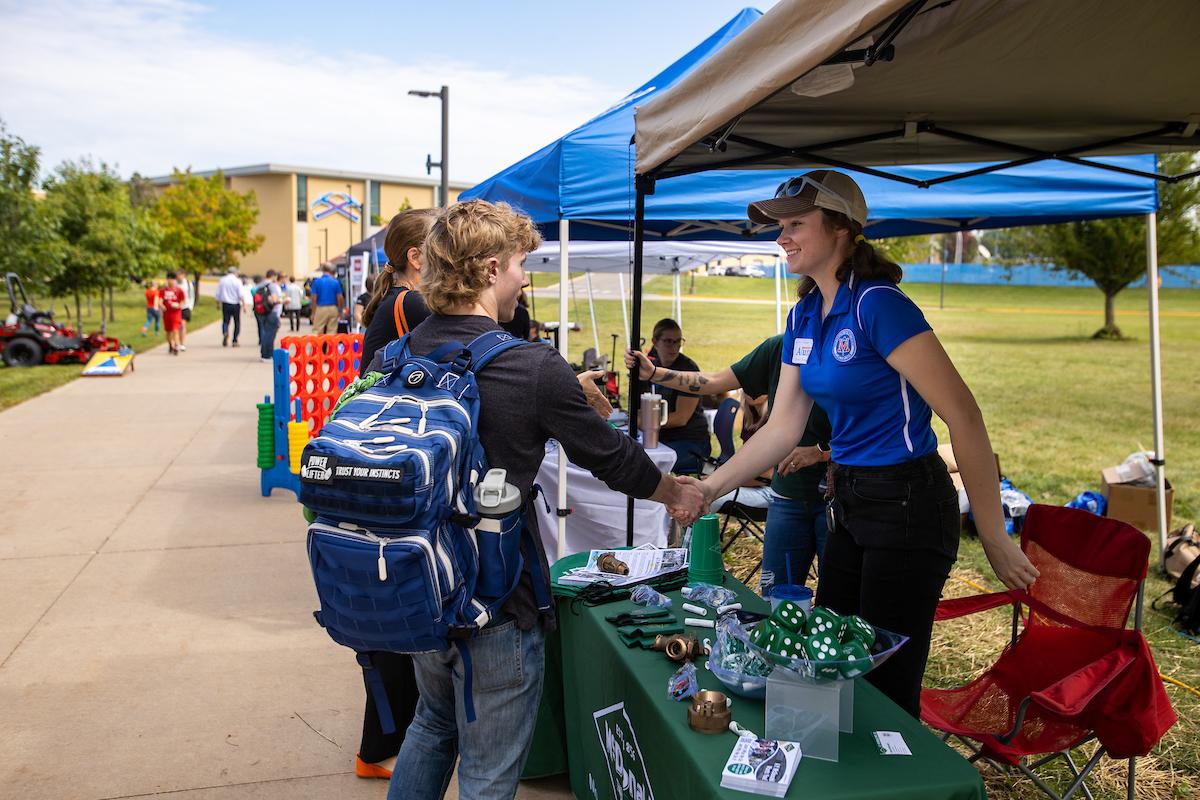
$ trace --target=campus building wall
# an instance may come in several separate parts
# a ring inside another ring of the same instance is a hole
[[[241,193],[254,191],[260,215],[252,231],[265,237],[259,251],[242,256],[240,266],[241,271],[248,274],[263,274],[269,269],[291,272],[295,265],[293,226],[295,218],[295,185],[294,176],[283,174],[264,174],[248,176],[229,176],[226,181],[228,188]]]

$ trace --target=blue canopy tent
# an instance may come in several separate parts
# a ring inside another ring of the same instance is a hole
[[[634,178],[635,105],[643,105],[685,78],[763,15],[748,7],[677,61],[599,115],[564,136],[460,195],[460,200],[479,199],[508,202],[533,217],[547,239],[560,241],[560,285],[567,286],[570,240],[631,240],[635,215],[643,219],[645,241],[739,239],[774,239],[773,228],[753,224],[745,217],[747,202],[771,196],[780,182],[796,173],[792,170],[723,170],[679,176],[663,182],[652,196],[636,192]],[[1093,218],[1152,213],[1157,207],[1156,183],[1144,174],[1154,170],[1153,155],[1092,159],[1111,162],[1117,169],[1101,171],[1068,162],[1041,161],[958,181],[929,186],[926,182],[968,169],[970,165],[897,167],[890,171],[916,181],[917,187],[864,173],[855,175],[866,196],[873,217],[865,232],[871,238],[1048,223]],[[560,292],[560,319],[567,319],[567,292]],[[558,342],[564,357],[568,356],[566,332]],[[641,286],[632,286],[636,298]]]

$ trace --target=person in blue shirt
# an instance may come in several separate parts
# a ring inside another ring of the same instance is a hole
[[[333,274],[334,270],[331,265],[322,265],[322,275],[312,282],[310,290],[313,306],[312,322],[315,334],[336,333],[338,321],[342,314],[345,303],[341,284]]]
[[[993,452],[979,407],[917,306],[896,287],[902,275],[899,266],[877,254],[861,233],[869,215],[861,190],[847,174],[817,169],[784,182],[772,198],[750,204],[747,214],[756,222],[782,226],[777,240],[784,251],[789,271],[802,277],[799,301],[789,314],[783,348],[780,380],[769,422],[728,462],[700,484],[708,502],[781,460],[803,433],[814,400],[830,417],[832,454],[830,518],[816,602],[842,614],[858,614],[874,625],[910,637],[910,641],[867,678],[913,716],[919,716],[921,683],[929,649],[934,616],[943,586],[956,557],[959,538],[957,494],[937,450],[930,422],[933,411],[946,422],[986,556],[999,579],[1009,588],[1028,588],[1039,573],[1005,532]]]

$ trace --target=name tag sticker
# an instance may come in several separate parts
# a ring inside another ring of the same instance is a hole
[[[801,365],[807,364],[808,360],[813,348],[813,339],[809,338],[799,338],[794,341],[794,348],[791,363]]]

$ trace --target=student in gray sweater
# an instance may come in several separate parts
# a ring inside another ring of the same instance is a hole
[[[527,565],[518,589],[507,602],[500,617],[470,641],[476,721],[467,724],[461,703],[463,674],[457,649],[413,656],[421,698],[393,772],[388,799],[442,797],[459,757],[459,796],[464,800],[513,797],[529,748],[542,689],[545,633],[555,625],[552,612],[540,614],[534,597],[531,574]],[[679,515],[702,512],[700,491],[660,473],[636,442],[612,429],[588,404],[572,369],[551,346],[533,344],[504,351],[476,377],[481,401],[479,436],[491,467],[507,469],[507,479],[528,499],[548,438],[559,440],[569,458],[618,492],[662,502]],[[524,257],[541,243],[531,219],[505,205],[476,200],[454,205],[437,219],[423,246],[422,291],[433,314],[412,331],[412,352],[423,355],[452,340],[464,343],[512,319],[521,289],[525,286]],[[536,553],[525,552],[526,564],[536,558],[547,576],[547,559],[535,530]],[[537,525],[531,515],[525,524]]]

